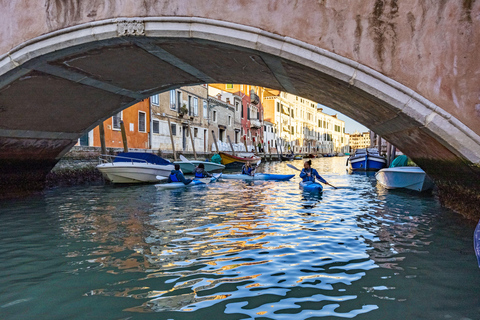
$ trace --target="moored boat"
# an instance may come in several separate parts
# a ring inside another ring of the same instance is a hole
[[[378,149],[371,148],[367,149],[356,149],[355,154],[350,156],[347,161],[350,169],[356,171],[356,170],[361,171],[378,171],[386,166],[386,159],[379,154],[377,150]]]
[[[284,161],[292,161],[294,159],[294,155],[293,154],[290,154],[286,155],[281,155],[281,160]]]
[[[300,155],[295,155],[294,158],[294,160],[301,160],[304,158]]]
[[[417,167],[407,166],[397,167],[385,168],[378,171],[375,176],[377,180],[381,185],[387,189],[394,189],[403,188],[416,191],[425,191],[433,188],[434,185],[432,181],[421,168]]]
[[[301,189],[304,191],[311,192],[315,192],[319,193],[323,191],[323,187],[320,183],[316,182],[308,181],[306,182],[300,182],[299,185],[300,189]]]
[[[170,162],[154,154],[137,152],[127,152],[125,153],[120,153],[116,156],[108,155],[102,155],[100,158],[101,164],[97,165],[97,169],[101,172],[104,177],[113,183],[151,183],[158,182],[157,176],[167,177],[174,168],[174,165]]]
[[[222,164],[228,167],[241,166],[246,163],[249,162],[252,164],[257,162],[257,161],[261,159],[261,158],[254,155],[246,157],[234,156],[230,154],[223,152],[219,152],[220,157],[221,156],[222,160]]]
[[[202,161],[193,160],[189,161],[175,161],[174,164],[179,164],[181,169],[183,173],[193,173],[195,169],[200,163],[204,163],[204,167],[207,172],[218,172],[222,171],[225,167],[225,165],[219,164],[213,162],[207,161]]]
[[[222,174],[221,178],[224,179],[228,179],[247,180],[268,180],[285,181],[289,180],[295,176],[296,175],[269,174],[261,173],[257,173],[253,176],[251,176],[244,174]]]

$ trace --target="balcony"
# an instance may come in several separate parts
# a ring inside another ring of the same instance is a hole
[[[260,128],[262,127],[262,123],[259,120],[255,119],[251,119],[250,122],[250,127],[253,128]]]

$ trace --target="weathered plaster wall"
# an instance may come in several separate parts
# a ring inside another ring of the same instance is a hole
[[[480,61],[476,54],[480,40],[480,1],[470,0],[455,1],[441,0],[436,1],[416,0],[367,0],[347,1],[327,0],[267,1],[241,0],[169,0],[159,1],[113,0],[95,1],[65,0],[26,1],[20,0],[1,0],[0,20],[2,25],[0,29],[0,55],[30,39],[52,31],[88,22],[118,17],[170,16],[203,17],[257,27],[270,32],[300,40],[359,62],[384,74],[414,90],[456,117],[480,135],[480,91],[479,80]]]

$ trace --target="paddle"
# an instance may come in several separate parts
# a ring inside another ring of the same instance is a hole
[[[287,164],[287,166],[295,170],[300,171],[302,171],[291,164]],[[334,186],[327,182],[324,183],[326,184],[334,188],[334,189],[338,189],[338,188]]]
[[[256,170],[260,163],[261,163],[261,158],[256,164],[255,168],[252,175],[254,178]]]

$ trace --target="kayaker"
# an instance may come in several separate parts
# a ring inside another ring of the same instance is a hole
[[[192,179],[186,179],[180,169],[180,165],[179,164],[175,164],[174,168],[176,169],[172,170],[168,178],[168,183],[175,182],[182,182],[186,185],[187,185],[192,182]]]
[[[242,170],[242,174],[243,174],[247,175],[252,176],[254,172],[253,167],[251,166],[249,161],[248,161],[243,165]]]
[[[194,172],[195,178],[201,178],[212,177],[212,174],[211,174],[206,171],[205,170],[204,165],[205,164],[201,163],[196,168]]]
[[[303,168],[301,172],[299,177],[303,179],[303,182],[307,182],[310,181],[315,182],[315,178],[316,178],[321,182],[327,184],[329,183],[319,175],[316,169],[311,168],[311,164],[312,162],[313,161],[309,160],[304,163],[304,170]]]

